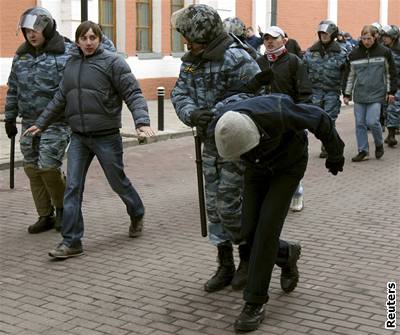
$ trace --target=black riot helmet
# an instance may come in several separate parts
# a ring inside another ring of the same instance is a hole
[[[384,25],[382,28],[382,35],[385,36],[385,35],[390,37],[393,41],[397,40],[399,38],[400,34],[399,28],[395,25]]]
[[[37,32],[41,32],[46,39],[50,39],[54,34],[56,27],[56,23],[49,11],[47,9],[40,7],[34,7],[25,11],[21,16],[19,23],[19,27],[22,31],[25,37],[25,33],[24,29],[29,29],[33,30]]]
[[[171,17],[171,25],[191,43],[195,42],[198,43],[208,44],[224,32],[222,21],[217,11],[213,8],[207,5],[201,4],[193,4],[174,12]]]
[[[337,26],[333,21],[329,20],[325,20],[321,21],[318,27],[318,33],[323,32],[329,34],[331,38],[331,40],[333,40],[337,37],[339,30]]]

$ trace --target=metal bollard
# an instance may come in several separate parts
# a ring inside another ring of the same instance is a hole
[[[158,105],[158,130],[163,131],[164,129],[164,104],[165,88],[163,87],[157,87]]]

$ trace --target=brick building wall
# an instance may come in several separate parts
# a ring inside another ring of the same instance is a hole
[[[361,5],[360,0],[338,0],[338,24],[340,29],[344,31],[349,32],[356,40],[360,35],[361,31],[364,25],[373,23],[374,22],[379,22],[380,4],[380,0],[363,0]]]
[[[388,3],[388,23],[390,24],[394,24],[398,26],[400,26],[400,1],[398,0],[389,0]]]
[[[327,0],[304,0],[300,1],[296,0],[288,0],[284,1],[277,1],[278,5],[277,12],[277,25],[281,27],[289,36],[297,40],[303,50],[312,45],[317,38],[316,31],[318,25],[321,20],[326,18],[327,14]]]
[[[253,17],[252,6],[252,0],[236,0],[235,8],[236,16],[240,18],[246,26],[252,26]],[[255,30],[256,34],[258,32]],[[256,27],[252,27],[254,28],[256,29]]]
[[[278,0],[277,5],[277,24],[287,32],[289,36],[297,39],[303,50],[310,46],[317,38],[316,29],[320,21],[327,17],[328,0]],[[380,0],[338,0],[337,19],[340,29],[351,33],[354,38],[358,37],[363,25],[374,22],[379,20]],[[17,23],[21,14],[25,9],[36,5],[37,0],[26,0],[10,1],[0,0],[0,23],[0,57],[12,57],[23,38],[22,34],[15,35]],[[124,0],[125,4],[125,25],[126,37],[125,53],[129,56],[136,56],[136,0]],[[171,53],[170,13],[171,7],[171,0],[153,0],[161,2],[161,53],[165,56]],[[156,87],[163,85],[166,89],[166,96],[168,97],[177,77],[139,79],[144,96],[148,99],[156,99]],[[254,14],[253,10],[254,0],[235,0],[235,10],[236,16],[240,17],[246,25],[254,25]],[[388,23],[400,25],[400,0],[388,0]],[[4,100],[7,87],[3,84],[0,88],[0,114],[4,109]],[[259,2],[268,0],[255,0]]]

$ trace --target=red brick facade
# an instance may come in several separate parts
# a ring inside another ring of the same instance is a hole
[[[315,41],[317,37],[315,32],[318,25],[321,20],[326,18],[327,14],[327,0],[307,0],[303,1],[293,0],[287,0],[283,1],[277,1],[278,5],[277,12],[277,25],[281,27],[288,35],[298,41],[302,49],[306,49],[308,47]]]
[[[291,37],[296,38],[304,50],[316,40],[315,30],[321,20],[327,17],[328,0],[278,0],[277,5],[277,24],[283,28]],[[379,20],[380,0],[338,0],[338,24],[340,29],[351,33],[354,38],[358,37],[363,25],[374,22]],[[21,14],[25,9],[36,5],[36,0],[21,0],[17,1],[0,1],[0,57],[12,57],[19,44],[23,41],[23,34],[15,35],[17,23]],[[125,51],[128,56],[136,56],[136,0],[125,0],[125,8],[126,22]],[[171,0],[161,0],[161,7],[161,53],[168,56],[171,52],[171,33],[170,28]],[[161,78],[141,79],[140,83],[144,94],[147,99],[156,99],[156,86],[164,86],[166,90],[166,96],[168,96],[175,82],[176,77]],[[254,15],[253,0],[236,0],[235,5],[236,15],[241,18],[246,25],[252,25]],[[388,0],[388,23],[400,25],[400,0]],[[6,91],[6,86],[0,86],[0,113],[4,108],[4,99]]]

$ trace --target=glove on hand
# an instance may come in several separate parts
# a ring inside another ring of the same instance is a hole
[[[250,80],[249,81],[247,85],[248,91],[251,93],[257,93],[257,91],[261,89],[263,85],[269,85],[272,81],[274,77],[273,71],[269,68],[264,71],[258,73]]]
[[[190,119],[192,126],[197,126],[202,128],[206,128],[208,124],[212,119],[214,115],[214,113],[208,110],[202,109],[198,110],[194,110],[190,115]]]
[[[274,75],[273,71],[269,68],[265,70],[256,74],[254,78],[260,85],[268,85],[273,81]]]
[[[343,171],[344,161],[345,163],[345,159],[346,158],[342,157],[338,160],[332,161],[329,160],[329,156],[326,160],[325,165],[329,172],[333,174],[333,175],[337,175],[338,173]]]
[[[16,121],[14,120],[6,120],[5,123],[5,130],[7,135],[10,139],[18,134],[18,131],[16,125]]]

